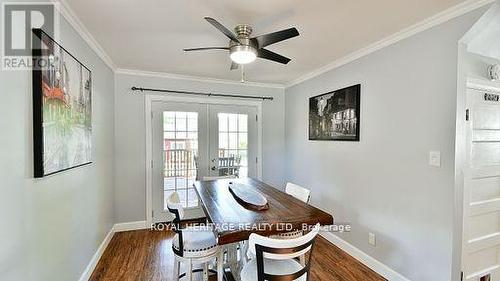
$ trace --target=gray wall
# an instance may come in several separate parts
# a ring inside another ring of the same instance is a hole
[[[116,74],[115,107],[115,160],[116,165],[115,176],[116,187],[115,192],[115,211],[117,223],[145,220],[146,205],[145,184],[146,177],[145,168],[145,131],[144,94],[132,94],[130,88],[134,86],[208,92],[248,95],[269,95],[274,97],[273,101],[263,102],[263,180],[268,183],[277,187],[284,187],[284,89],[233,84],[195,81],[191,80],[123,74]]]
[[[312,203],[332,213],[337,222],[346,222],[352,224],[352,232],[339,235],[348,242],[412,280],[451,280],[454,191],[454,165],[455,117],[457,86],[457,65],[458,41],[481,14],[483,10],[473,12],[419,34],[376,52],[356,61],[287,89],[285,93],[286,101],[286,179],[312,188]],[[361,142],[340,142],[308,141],[308,98],[320,94],[357,83],[362,83],[361,100]],[[441,150],[441,168],[428,166],[428,155],[430,150]],[[377,246],[373,247],[368,244],[368,231],[377,234]]]
[[[113,169],[114,154],[113,149],[113,114],[114,82],[113,73],[94,53],[66,22],[62,19],[60,43],[92,70],[93,79],[93,164],[64,172],[42,179],[33,180],[32,134],[31,71],[0,71],[1,98],[0,107],[0,193],[0,281],[38,280],[57,281],[77,280],[89,262],[113,224],[113,188],[114,184]]]

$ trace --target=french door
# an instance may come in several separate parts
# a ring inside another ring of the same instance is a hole
[[[212,176],[220,176],[233,175],[240,178],[249,177],[257,178],[257,117],[256,108],[245,106],[209,105],[209,169],[205,174]]]
[[[192,219],[205,216],[203,212],[193,185],[194,181],[214,176],[257,177],[257,149],[257,108],[250,106],[171,102],[156,102],[152,103],[152,178],[153,190],[152,194],[153,214],[153,222],[162,222],[169,221],[173,218],[166,208],[166,198],[174,192],[178,192],[182,203],[185,208],[185,219]]]

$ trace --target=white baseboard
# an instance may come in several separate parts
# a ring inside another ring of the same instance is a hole
[[[390,281],[411,281],[405,277],[379,261],[365,253],[351,244],[342,239],[334,234],[329,232],[324,232],[320,234],[320,235],[362,263],[371,269]]]
[[[147,221],[136,221],[132,222],[120,223],[115,224],[113,228],[114,232],[118,232],[136,230],[145,229],[149,228],[149,227],[146,222]]]
[[[114,226],[113,226],[105,237],[103,241],[100,245],[95,253],[79,279],[79,281],[86,281],[89,279],[93,272],[97,264],[108,245],[112,238],[114,234]]]

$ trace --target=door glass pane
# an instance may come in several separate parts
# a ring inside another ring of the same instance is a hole
[[[228,148],[232,150],[237,149],[237,137],[238,137],[237,133],[228,132]]]
[[[218,174],[221,176],[230,175],[234,175],[241,178],[248,176],[248,161],[247,157],[248,153],[248,117],[246,114],[218,113],[219,135],[218,145],[219,149],[219,169]]]
[[[244,133],[239,133],[238,136],[238,149],[241,149],[246,150],[248,146],[248,137],[246,132]]]
[[[218,115],[219,127],[219,131],[227,132],[228,128],[228,118],[227,114],[223,113],[219,113]]]
[[[180,200],[184,207],[198,207],[198,199],[194,190],[193,183],[196,178],[197,171],[195,161],[198,151],[198,113],[194,112],[185,112],[169,111],[163,113],[164,132],[163,136],[164,158],[164,199],[166,200],[170,194],[175,191],[179,192]],[[163,209],[167,208],[165,200]]]
[[[238,118],[238,131],[241,132],[247,132],[247,128],[248,120],[247,115],[239,115]]]
[[[164,112],[164,131],[175,131],[175,112]]]
[[[228,114],[228,131],[231,132],[237,132],[238,123],[238,114]]]

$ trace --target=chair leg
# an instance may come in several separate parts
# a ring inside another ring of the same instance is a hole
[[[248,241],[243,241],[241,242],[240,243],[240,256],[243,261],[243,264],[246,264],[248,262],[248,258],[247,253],[249,245]]]
[[[191,281],[192,281],[192,274],[193,266],[192,261],[193,260],[189,259],[186,264],[187,268],[186,266],[186,280]]]
[[[208,262],[206,263],[204,263],[203,272],[203,281],[208,281],[208,275],[209,277],[208,268]]]
[[[304,254],[299,257],[299,261],[302,266],[305,266],[305,262],[306,264],[305,259],[305,254]]]
[[[180,262],[175,256],[174,262],[173,279],[175,281],[179,281]]]
[[[222,249],[221,249],[218,255],[217,260],[217,281],[223,281],[224,275],[224,252],[226,252]]]

